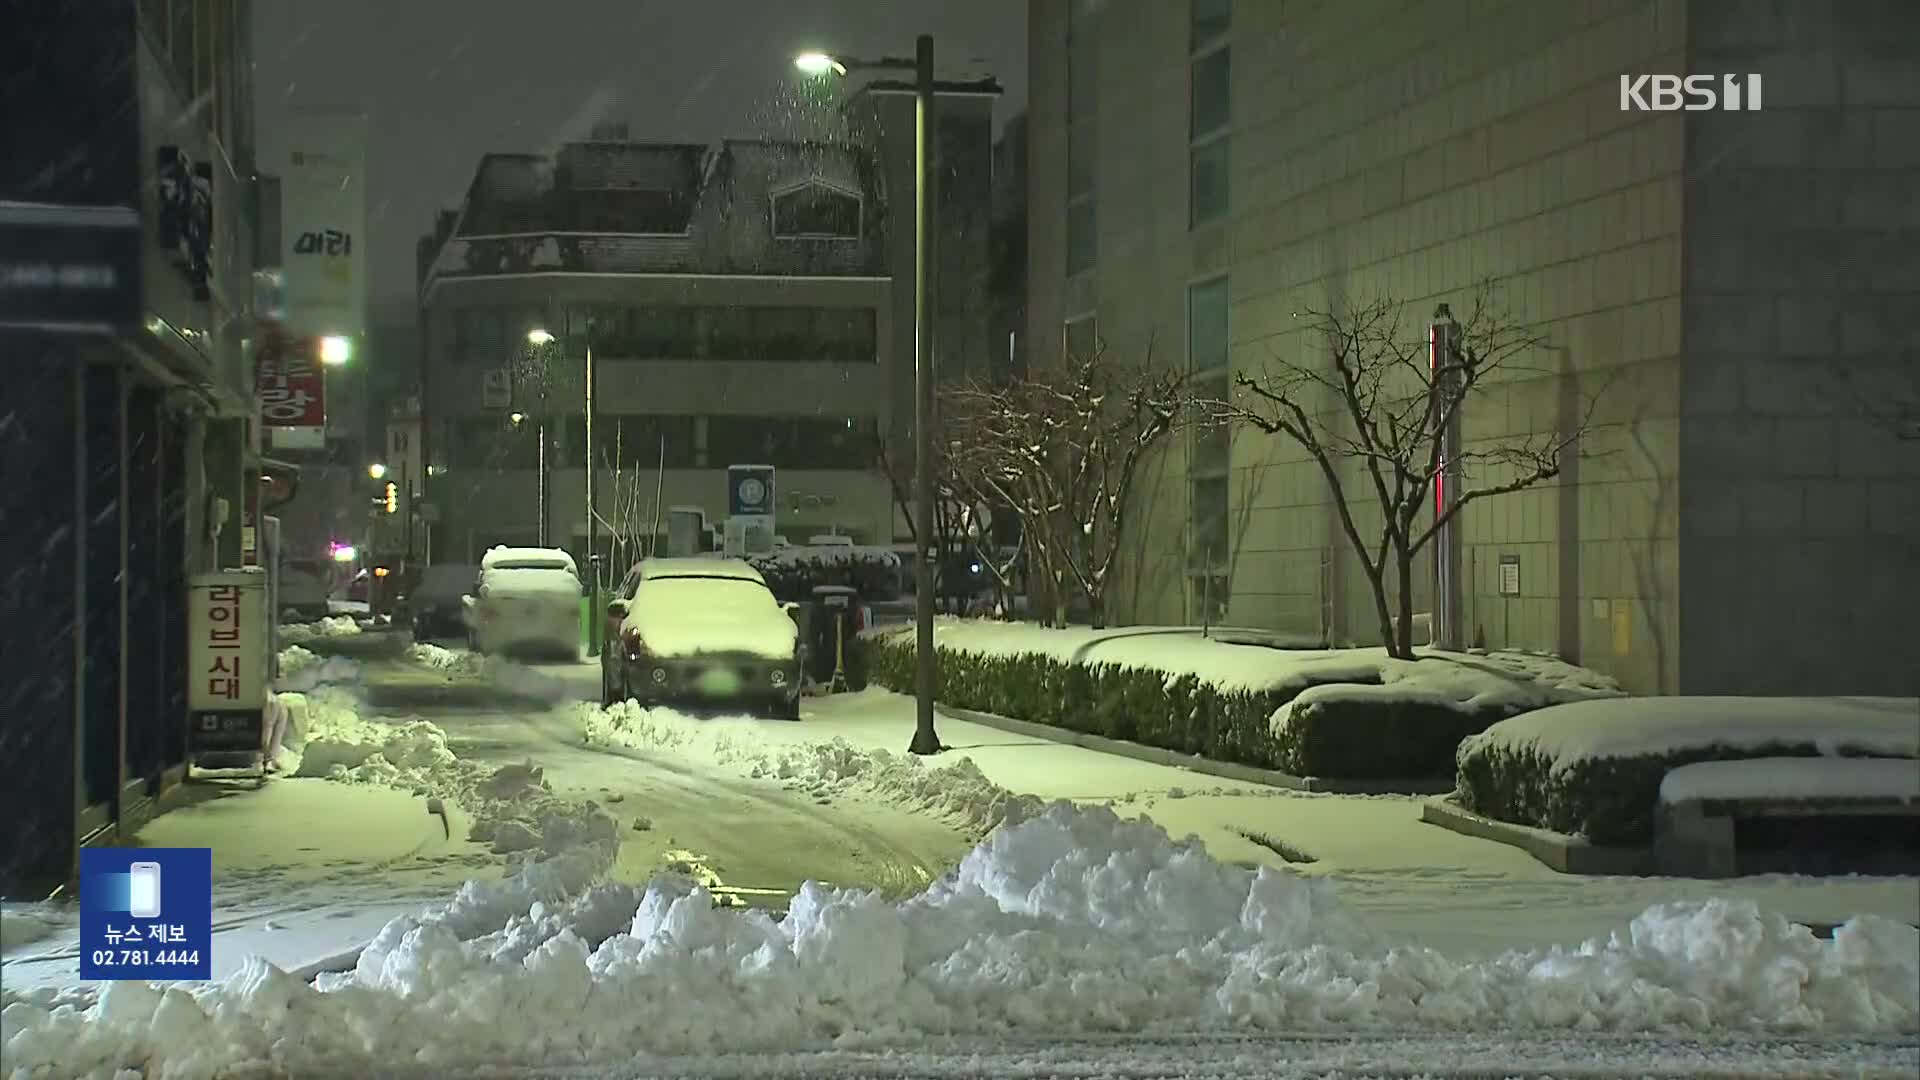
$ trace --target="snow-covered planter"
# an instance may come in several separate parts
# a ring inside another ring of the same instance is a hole
[[[1466,808],[1490,818],[1582,836],[1599,845],[1642,845],[1650,842],[1662,782],[1670,770],[1699,762],[1735,759],[1828,756],[1920,758],[1920,702],[1913,699],[1671,697],[1579,702],[1539,710],[1501,722],[1460,743],[1457,758],[1459,797]]]
[[[1509,653],[1471,656],[1469,664],[1438,655],[1411,662],[1392,659],[1381,649],[1281,649],[1202,638],[1191,628],[1049,629],[1028,625],[943,619],[939,627],[938,698],[949,705],[1302,776],[1359,780],[1447,777],[1451,772],[1460,740],[1518,712],[1565,700],[1621,693],[1609,679],[1551,658]],[[898,692],[913,692],[915,643],[911,631],[891,629],[866,634],[861,643],[872,682]]]

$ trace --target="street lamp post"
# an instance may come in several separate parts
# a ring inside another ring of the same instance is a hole
[[[934,93],[932,36],[918,35],[913,59],[857,60],[819,52],[805,53],[795,58],[796,67],[810,75],[845,75],[851,70],[913,71],[915,82],[915,260],[914,273],[915,353],[914,435],[916,640],[916,729],[908,751],[924,756],[943,750],[935,728],[934,580],[937,551],[933,535],[934,491],[932,460],[934,413],[934,347],[935,321],[931,306],[936,197],[932,150]]]
[[[596,368],[590,342],[585,345],[583,378],[584,388],[584,496],[586,519],[586,544],[589,579],[587,586],[589,601],[588,632],[588,654],[596,657],[600,650],[601,619],[599,613],[599,579],[598,526],[594,440]],[[545,442],[543,425],[541,459],[541,506],[542,546],[546,544],[545,475]],[[543,328],[536,328],[527,334],[529,343],[537,347],[555,344],[556,338]],[[543,380],[543,405],[545,389]]]

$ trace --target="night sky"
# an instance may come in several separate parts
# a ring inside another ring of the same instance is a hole
[[[1026,53],[1024,0],[333,0],[320,4],[275,0],[254,5],[258,141],[264,169],[286,153],[278,128],[288,104],[355,104],[365,108],[371,127],[369,170],[370,299],[376,315],[411,304],[415,239],[430,230],[436,209],[458,205],[480,156],[488,152],[540,152],[585,133],[596,119],[625,120],[635,140],[712,142],[723,138],[808,133],[834,111],[810,100],[790,62],[794,52],[809,46],[861,56],[912,54],[914,34],[933,33],[940,78],[996,76],[1008,90],[998,114],[1001,121],[1024,106]]]

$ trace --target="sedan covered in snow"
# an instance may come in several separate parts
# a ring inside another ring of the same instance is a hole
[[[470,644],[476,651],[484,653],[554,656],[572,658],[579,654],[582,587],[572,555],[561,549],[511,547],[500,546],[489,550],[482,560],[476,592],[465,598],[465,612]]]
[[[606,613],[617,626],[617,648],[606,649],[602,659],[603,698],[607,704],[630,699],[645,704],[673,703],[736,706],[766,710],[788,719],[800,718],[801,645],[797,625],[755,568],[740,560],[694,557],[646,559],[630,572]]]

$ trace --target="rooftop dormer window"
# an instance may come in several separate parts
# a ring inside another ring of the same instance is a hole
[[[862,200],[859,195],[815,179],[773,191],[772,196],[773,231],[776,237],[782,239],[858,239],[860,235]]]

